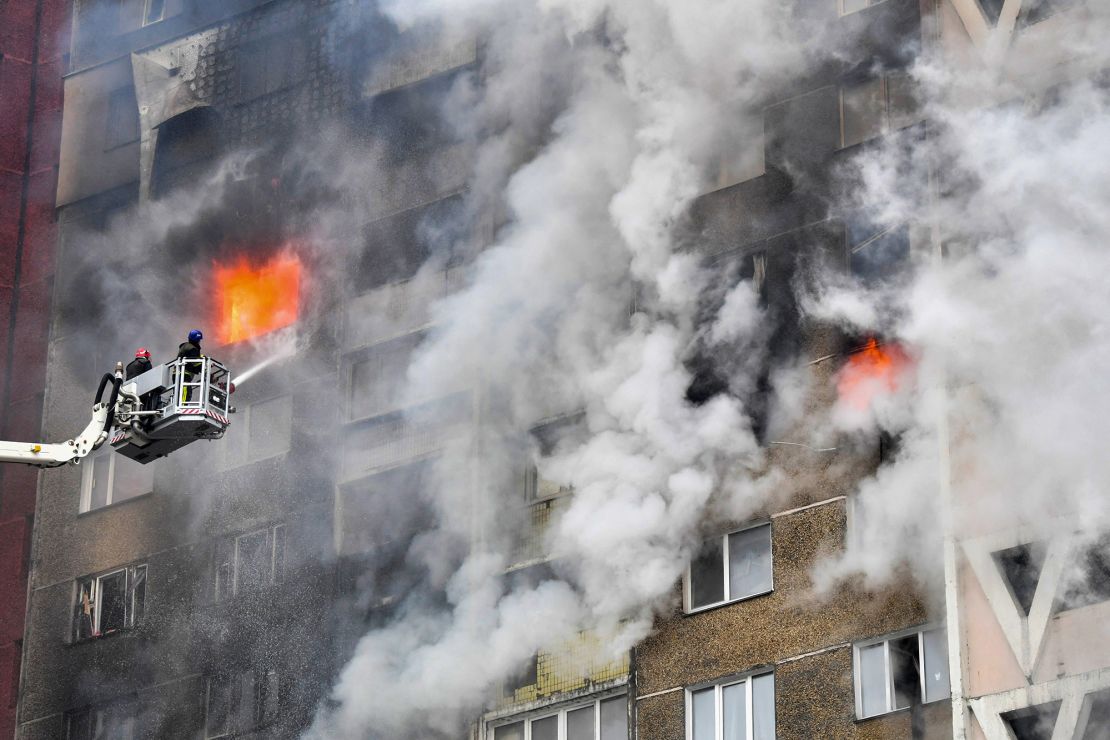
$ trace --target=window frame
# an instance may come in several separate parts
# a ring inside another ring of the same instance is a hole
[[[205,676],[205,697],[202,736],[205,740],[213,740],[247,734],[269,725],[277,716],[280,708],[281,672],[273,665],[261,665],[237,671],[216,673]],[[224,684],[223,689],[227,691],[227,706],[223,729],[210,734],[210,722],[213,688],[217,684]],[[265,691],[276,691],[274,714],[268,717],[266,711],[267,697]],[[244,702],[250,702],[249,726],[242,726],[245,715]],[[248,678],[250,691],[247,696]]]
[[[693,740],[694,722],[693,699],[694,694],[712,688],[714,692],[714,740],[723,740],[724,727],[723,704],[723,689],[745,683],[745,732],[746,740],[753,740],[755,717],[753,695],[753,679],[760,677],[770,676],[774,682],[775,670],[756,670],[722,679],[690,685],[684,688],[685,728],[685,740]],[[777,697],[777,681],[773,685],[772,698]],[[777,709],[773,703],[774,720],[777,728]]]
[[[566,740],[567,724],[567,714],[591,706],[594,711],[594,740],[601,740],[601,704],[614,699],[624,699],[626,714],[629,706],[629,695],[624,689],[613,693],[596,694],[587,700],[585,698],[547,706],[528,712],[515,714],[486,721],[484,736],[486,740],[495,740],[495,733],[497,729],[519,723],[523,723],[523,740],[532,740],[532,723],[557,716],[557,740]],[[628,723],[626,718],[626,728]]]
[[[949,688],[947,696],[926,701],[926,679],[927,669],[925,655],[924,634],[931,632],[946,632],[946,625],[930,623],[854,643],[852,647],[852,661],[855,721],[862,721],[884,716],[912,708],[914,704],[909,707],[895,707],[895,683],[891,663],[891,652],[890,643],[911,636],[916,636],[919,656],[918,679],[918,703],[923,705],[945,701],[951,697],[951,677],[949,677]],[[883,656],[885,687],[885,711],[864,716],[860,650],[883,644]]]
[[[158,23],[164,20],[166,16],[166,4],[167,0],[160,0],[161,4],[161,12],[157,18],[151,18],[150,13],[151,8],[156,0],[144,0],[143,5],[142,26],[144,27]]]
[[[118,453],[111,447],[101,448],[98,454],[91,455],[87,458],[87,464],[82,467],[81,485],[78,514],[81,515],[105,509],[118,504],[148,496],[154,492],[153,468],[151,471],[151,483],[150,490],[130,496],[119,501],[114,501],[116,468]],[[92,489],[92,484],[94,480],[94,469],[97,461],[106,459],[109,465],[106,500],[105,504],[91,509]]]
[[[295,414],[293,393],[281,393],[254,400],[239,409],[236,415],[238,428],[242,429],[244,436],[237,448],[229,449],[224,445],[222,454],[219,459],[220,470],[227,471],[280,457],[289,454],[293,448],[294,420]],[[255,407],[278,401],[288,399],[290,408],[289,435],[287,444],[281,451],[259,456],[253,455],[251,441]]]
[[[214,601],[219,602],[235,598],[245,592],[240,584],[240,541],[264,533],[266,538],[265,548],[268,552],[269,567],[265,571],[265,580],[259,590],[269,589],[284,582],[287,563],[288,533],[285,522],[237,534],[225,541],[224,547],[218,550],[213,570],[212,594]],[[228,571],[225,584],[222,574],[225,564]],[[280,563],[279,562],[278,544],[279,538],[281,542]],[[227,554],[220,558],[219,554]]]
[[[142,614],[146,614],[146,589],[149,579],[149,566],[146,562],[114,568],[98,574],[75,578],[74,601],[72,606],[71,631],[71,642],[83,642],[129,631],[141,626],[142,616],[137,620],[136,586],[140,583],[139,572],[142,571],[143,597]],[[102,605],[103,589],[101,585],[102,581],[120,575],[124,575],[124,625],[105,634],[101,629]],[[89,636],[79,636],[78,616],[81,605],[82,586],[87,581],[91,584],[92,617]]]
[[[774,592],[774,559],[773,555],[774,541],[772,522],[768,520],[751,523],[704,540],[703,543],[713,539],[722,539],[723,579],[724,600],[693,607],[693,589],[692,570],[696,556],[687,563],[683,585],[683,609],[685,614],[695,614],[722,606],[764,596]],[[731,535],[756,529],[761,527],[768,527],[768,551],[771,561],[771,581],[768,590],[737,597],[731,597],[729,539]]]

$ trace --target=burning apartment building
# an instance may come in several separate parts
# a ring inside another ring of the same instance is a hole
[[[143,465],[104,446],[79,464],[39,474],[31,551],[15,720],[18,738],[469,738],[485,740],[769,740],[773,738],[1100,739],[1110,734],[1106,526],[1099,493],[1100,396],[1090,373],[1104,355],[1091,277],[1099,273],[1100,136],[1106,101],[1100,33],[1110,17],[1079,0],[626,1],[470,2],[79,0],[73,4],[56,180],[54,254],[41,437],[64,440],[85,422],[97,377],[144,346],[163,363],[194,326],[204,329],[204,351],[231,368],[236,410],[226,435]],[[1077,188],[1065,196],[1038,165],[1066,161]],[[1061,273],[1044,254],[1050,242],[1080,267]]]

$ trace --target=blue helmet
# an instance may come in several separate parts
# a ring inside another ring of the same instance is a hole
[[[195,344],[199,342],[203,339],[203,335],[202,331],[198,329],[194,329],[189,332],[188,337],[188,341]]]

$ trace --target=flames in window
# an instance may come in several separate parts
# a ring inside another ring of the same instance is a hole
[[[850,355],[840,373],[837,388],[840,401],[855,409],[867,410],[877,397],[892,394],[900,390],[907,381],[911,359],[897,343],[880,343],[872,336],[862,349]]]
[[[216,263],[213,270],[218,338],[221,342],[229,344],[251,339],[293,324],[298,315],[302,266],[298,257],[291,252],[283,252],[260,264],[254,263],[245,256],[241,256],[228,263]]]

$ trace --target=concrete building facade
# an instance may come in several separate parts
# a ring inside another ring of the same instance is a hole
[[[363,631],[388,621],[404,597],[436,605],[445,597],[405,555],[433,516],[425,492],[436,460],[499,411],[496,389],[461,386],[433,399],[403,396],[403,370],[435,320],[428,306],[464,283],[472,257],[491,242],[501,215],[468,212],[466,186],[474,152],[437,123],[436,104],[463,74],[482,78],[483,39],[400,31],[365,4],[337,1],[77,0],[73,11],[56,191],[58,271],[18,255],[12,291],[51,297],[49,337],[42,430],[11,427],[9,438],[67,438],[88,413],[88,394],[100,373],[144,343],[161,359],[174,353],[178,331],[212,323],[211,287],[183,277],[170,297],[134,276],[144,270],[186,276],[234,266],[238,255],[257,268],[291,255],[328,289],[299,297],[297,351],[263,370],[236,393],[237,416],[227,438],[143,467],[108,453],[38,477],[27,620],[0,621],[0,651],[23,655],[15,734],[24,739],[296,737],[309,726]],[[716,740],[932,738],[1098,738],[1108,659],[1068,641],[1076,622],[1101,619],[1104,603],[1053,612],[1051,566],[1067,556],[1050,540],[1027,608],[992,557],[1013,550],[1019,571],[1043,536],[1015,530],[962,533],[950,541],[944,604],[917,593],[911,579],[875,592],[851,583],[815,596],[812,568],[852,537],[853,489],[882,462],[888,440],[820,452],[763,437],[770,464],[791,474],[775,504],[751,519],[712,529],[652,635],[628,654],[613,656],[594,634],[545,647],[497,692],[469,729],[474,740]],[[876,281],[899,269],[898,259],[935,250],[931,231],[918,225],[876,233],[865,213],[846,205],[843,165],[883,140],[922,141],[929,133],[907,83],[907,70],[924,48],[960,54],[988,42],[989,24],[1049,35],[1057,13],[1031,19],[1011,0],[989,22],[989,3],[972,0],[830,0],[798,7],[811,22],[836,25],[852,43],[763,104],[764,137],[741,162],[722,166],[716,188],[698,198],[684,240],[727,280],[756,279],[765,308],[778,321],[772,361],[804,357],[817,387],[826,387],[862,339],[800,321],[789,282],[810,263]],[[543,535],[575,492],[541,478],[532,458],[574,431],[577,412],[536,419],[517,471],[472,470],[473,477],[516,476],[521,499],[504,520],[516,531],[506,579],[543,579],[553,566]],[[390,175],[355,219],[335,217],[334,194],[290,144],[339,129]],[[258,362],[256,351],[217,328],[205,348],[233,367]],[[297,245],[319,235],[319,213],[328,213],[326,236],[359,244],[333,262]],[[28,511],[10,509],[6,470],[0,524],[14,529],[0,544],[30,540]],[[698,361],[688,399],[697,405],[722,389],[711,360]],[[1029,706],[1050,706],[1058,734],[1027,734]],[[145,317],[134,325],[98,340],[95,330],[138,305]],[[195,195],[197,182],[219,182],[217,199]],[[134,214],[155,213],[166,228],[146,228]],[[427,224],[448,225],[451,235],[429,235]],[[474,530],[466,547],[495,535]]]

